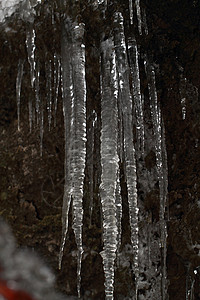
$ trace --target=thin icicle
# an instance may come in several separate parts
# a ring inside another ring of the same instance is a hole
[[[18,131],[20,131],[20,110],[21,94],[21,86],[23,75],[24,61],[20,59],[19,58],[18,67],[18,71],[16,81],[16,94],[17,108],[18,124]]]
[[[186,97],[187,83],[187,79],[185,78],[181,78],[180,82],[180,86],[179,90],[181,98],[181,103],[182,115],[182,119],[185,120],[186,116]]]
[[[90,222],[90,226],[92,221],[93,205],[93,200],[94,194],[93,196],[93,191],[94,179],[93,181],[94,173],[94,133],[97,121],[97,115],[95,110],[93,110],[90,119],[90,123],[88,134],[88,145],[87,158],[88,166],[89,184],[89,195],[90,201],[89,208]]]
[[[140,0],[135,0],[136,12],[137,13],[138,27],[139,34],[142,35],[142,26],[141,11],[140,4]]]
[[[43,143],[44,127],[44,113],[42,101],[40,103],[40,120],[39,118],[40,124],[40,155],[42,158],[43,148]]]
[[[133,2],[132,1],[134,0],[129,0],[129,9],[130,19],[130,23],[133,24]]]
[[[145,35],[148,35],[148,29],[146,15],[146,11],[144,7],[142,11],[143,21],[142,19],[143,27]]]
[[[138,254],[139,250],[138,231],[138,215],[137,192],[137,184],[136,165],[135,152],[133,140],[133,131],[132,108],[132,100],[130,92],[129,79],[129,69],[126,48],[123,23],[123,18],[121,13],[115,13],[115,21],[117,24],[115,34],[115,41],[116,61],[118,77],[119,87],[119,99],[121,110],[123,131],[124,145],[125,171],[125,175],[127,186],[128,193],[129,213],[130,217],[131,237],[131,241],[133,249],[134,255],[134,268],[136,288],[135,294],[135,298],[137,299],[138,289],[138,279],[139,275]]]
[[[139,70],[138,53],[137,44],[135,39],[134,38],[128,41],[128,50],[129,60],[130,70],[132,77],[132,89],[134,101],[135,110],[136,114],[136,122],[137,138],[138,150],[141,151],[142,155],[144,155],[144,126],[143,107],[143,103],[140,88],[140,77]]]
[[[61,68],[60,59],[55,53],[54,55],[54,98],[54,126],[56,126],[56,121],[57,107],[58,99],[59,89],[61,78]]]
[[[52,63],[50,59],[46,64],[46,81],[47,97],[47,107],[48,117],[49,131],[51,127],[52,113]]]
[[[86,149],[86,93],[85,70],[85,45],[83,44],[84,28],[84,24],[69,24],[67,19],[65,24],[63,24],[62,45],[62,60],[63,72],[62,76],[63,86],[63,104],[65,127],[65,186],[63,202],[63,213],[62,215],[63,231],[60,254],[59,261],[59,266],[60,268],[68,229],[68,216],[71,200],[73,200],[73,228],[78,249],[77,268],[77,285],[78,297],[80,297],[81,271],[81,263],[83,250],[82,245],[83,206],[82,205]]]
[[[39,61],[37,61],[36,68],[36,72],[35,87],[36,103],[36,116],[37,124],[39,124],[40,112],[40,94],[39,96],[40,88],[40,68]]]
[[[122,228],[121,224],[122,216],[122,202],[121,191],[120,178],[120,171],[118,168],[117,176],[117,180],[115,196],[116,198],[115,202],[116,206],[116,216],[117,220],[118,234],[117,240],[118,244],[117,250],[118,254],[120,249],[121,244],[121,240]]]
[[[115,198],[118,168],[119,168],[118,162],[117,145],[118,138],[117,137],[118,112],[117,107],[118,87],[117,80],[114,44],[111,38],[101,43],[102,53],[102,84],[101,117],[102,124],[101,139],[101,163],[102,169],[100,191],[103,219],[103,237],[104,247],[101,255],[103,259],[103,263],[105,280],[105,299],[109,300],[113,299],[114,285],[114,269],[117,247],[117,240],[118,232],[116,214],[116,200]]]
[[[166,202],[167,195],[166,178],[167,177],[165,168],[167,163],[162,161],[164,160],[163,154],[163,145],[164,147],[162,128],[162,121],[160,108],[158,104],[155,76],[154,68],[149,61],[147,57],[145,61],[145,66],[147,75],[149,92],[150,102],[150,106],[155,140],[156,164],[158,176],[160,195],[160,209],[159,216],[161,241],[162,271],[162,277],[161,292],[162,300],[166,299],[167,286],[166,259],[167,247],[166,249],[167,237],[167,230],[165,218]],[[166,152],[164,154],[166,157]]]
[[[35,31],[33,27],[31,25],[30,28],[27,29],[26,38],[26,44],[28,56],[28,61],[30,65],[30,71],[31,85],[32,89],[34,87],[35,77],[35,64],[36,66],[35,57],[35,48],[36,50],[35,41]]]
[[[34,88],[35,78],[35,64],[36,66],[35,57],[35,31],[32,24],[27,30],[26,37],[26,44],[28,57],[28,61],[30,66],[30,71],[31,85],[32,89]],[[30,96],[29,97],[29,101],[28,105],[29,109],[29,120],[30,132],[32,129],[33,115],[32,100]]]

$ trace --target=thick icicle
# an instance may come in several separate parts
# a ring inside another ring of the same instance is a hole
[[[18,131],[20,131],[20,110],[21,94],[21,86],[23,75],[24,61],[20,59],[19,58],[18,67],[18,71],[16,81],[16,94],[17,108],[18,124]]]
[[[139,64],[138,59],[138,52],[136,40],[133,37],[128,43],[128,50],[129,60],[130,70],[132,77],[132,89],[134,101],[135,110],[136,114],[136,122],[137,138],[138,150],[141,151],[142,155],[144,155],[144,128],[143,107],[143,103],[140,88]]]
[[[139,245],[138,238],[138,215],[137,192],[137,184],[136,165],[135,152],[133,140],[133,131],[132,108],[132,100],[130,92],[129,79],[129,69],[126,48],[123,23],[123,18],[121,13],[116,13],[115,17],[115,21],[117,24],[115,34],[115,41],[116,61],[118,77],[119,87],[119,99],[121,110],[123,131],[124,147],[125,170],[125,174],[127,185],[128,194],[129,212],[130,217],[131,237],[131,242],[133,247],[134,255],[134,268],[136,287],[136,298],[137,300],[138,280],[139,273],[138,258]]]
[[[166,154],[166,150],[162,148],[164,145],[162,129],[162,121],[160,108],[158,104],[157,95],[154,66],[153,68],[149,61],[147,57],[145,61],[145,66],[147,75],[149,92],[150,102],[150,106],[155,140],[156,164],[158,176],[160,195],[160,206],[159,219],[160,225],[161,251],[162,263],[161,261],[162,269],[162,275],[161,290],[162,300],[166,299],[167,286],[166,285],[167,276],[166,271],[166,256],[167,250],[166,246],[167,240],[167,230],[165,218],[166,203],[167,195],[167,176],[165,168],[166,166]]]
[[[104,247],[101,254],[103,261],[105,280],[105,291],[106,299],[113,299],[114,285],[114,266],[116,257],[118,232],[116,214],[116,201],[115,197],[117,180],[118,165],[117,142],[118,140],[117,135],[118,113],[117,106],[118,88],[116,70],[115,54],[114,49],[114,44],[111,38],[101,43],[102,51],[102,84],[101,91],[102,95],[101,106],[101,119],[102,123],[101,140],[101,163],[102,169],[100,190],[103,218],[103,237]]]
[[[78,249],[77,272],[77,284],[78,296],[80,297],[81,268],[82,252],[82,232],[83,212],[82,203],[86,149],[86,93],[85,70],[85,45],[83,44],[84,24],[68,24],[67,21],[63,24],[62,45],[62,63],[63,99],[63,104],[65,128],[65,186],[63,202],[63,211],[62,215],[63,231],[60,254],[59,261],[59,266],[60,268],[68,229],[68,216],[71,200],[73,201],[73,214],[74,218],[73,223],[73,228]]]
[[[30,65],[30,73],[31,83],[31,87],[34,88],[35,78],[35,64],[36,66],[35,57],[35,47],[36,49],[35,42],[35,31],[32,24],[31,24],[29,28],[27,29],[26,38],[26,44],[28,57],[28,61]],[[29,105],[28,103],[29,109],[29,116],[30,132],[32,129],[32,120],[33,116],[32,105],[32,100],[30,96],[29,98]]]
[[[49,131],[51,127],[52,113],[52,63],[50,59],[46,64],[46,81],[47,97],[47,105],[48,119]]]
[[[141,11],[140,4],[140,0],[135,0],[136,12],[137,13],[138,27],[139,34],[142,35],[142,26]]]

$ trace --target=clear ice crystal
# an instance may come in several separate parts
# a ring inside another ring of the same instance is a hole
[[[82,243],[83,210],[82,204],[86,150],[86,93],[85,70],[85,46],[83,42],[84,30],[84,24],[69,24],[67,19],[62,29],[62,47],[61,51],[62,61],[63,108],[65,127],[65,183],[63,203],[62,218],[63,230],[60,254],[59,259],[59,266],[61,269],[61,264],[68,227],[68,215],[71,202],[73,203],[72,207],[73,211],[73,228],[78,249],[77,266],[77,287],[78,295],[80,298],[81,264],[83,250]]]
[[[103,240],[104,246],[101,254],[103,261],[105,280],[105,291],[106,299],[113,299],[114,285],[114,268],[116,256],[118,231],[116,213],[116,196],[117,174],[119,166],[118,161],[117,145],[118,139],[117,135],[118,115],[117,101],[118,93],[118,87],[116,69],[116,65],[114,47],[114,43],[111,38],[101,43],[102,53],[102,59],[101,63],[102,67],[101,90],[101,94],[102,98],[101,103],[101,119],[102,123],[101,138],[101,165],[102,169],[100,191],[103,219]]]
[[[18,124],[18,131],[20,131],[20,110],[21,94],[21,87],[23,75],[24,63],[25,62],[21,59],[19,59],[18,66],[18,71],[16,81],[16,94],[17,108]]]
[[[125,41],[123,22],[123,18],[121,13],[116,13],[115,16],[116,27],[115,32],[115,40],[116,62],[119,90],[119,95],[118,99],[121,110],[118,114],[122,116],[122,121],[123,143],[125,166],[125,175],[127,187],[128,195],[129,213],[130,217],[131,237],[131,241],[133,249],[134,255],[134,268],[136,288],[135,296],[137,300],[138,280],[139,273],[138,256],[139,247],[138,232],[138,214],[137,191],[137,184],[136,165],[135,150],[133,140],[133,128],[132,105],[132,99],[130,91],[129,78],[129,71],[128,60]]]
[[[132,78],[131,84],[132,82],[132,90],[134,103],[136,119],[137,140],[137,150],[141,152],[143,156],[144,154],[144,127],[143,106],[143,101],[140,89],[140,79],[138,51],[136,40],[134,38],[130,40],[129,39],[128,46],[129,64]]]
[[[50,60],[46,62],[46,82],[47,98],[47,105],[48,119],[49,131],[51,127],[52,115],[52,61]]]
[[[32,24],[29,24],[26,34],[26,45],[28,57],[28,61],[30,66],[30,73],[31,85],[32,89],[34,89],[35,79],[35,68],[36,64],[35,57],[35,48],[36,50],[35,41],[35,31]],[[28,105],[29,109],[29,121],[30,131],[32,130],[33,114],[32,99],[30,95],[29,97],[29,101]]]

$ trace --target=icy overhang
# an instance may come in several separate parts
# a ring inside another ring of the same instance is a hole
[[[34,7],[38,5],[38,4],[42,2],[42,0],[0,0],[0,23],[4,23],[6,20],[6,18],[10,17],[14,14],[16,13],[20,16],[19,17],[30,22],[32,22],[33,21],[35,12]]]

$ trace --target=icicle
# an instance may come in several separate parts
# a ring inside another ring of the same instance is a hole
[[[40,70],[39,61],[37,61],[36,68],[36,74],[35,87],[36,103],[36,114],[37,124],[39,124],[40,110],[40,98],[39,94],[40,86]]]
[[[166,202],[167,194],[166,179],[167,175],[164,169],[166,166],[166,162],[163,162],[163,151],[164,151],[163,147],[164,145],[162,133],[162,124],[161,113],[160,108],[158,104],[156,87],[155,74],[154,68],[149,61],[147,57],[145,61],[145,66],[147,75],[149,92],[150,101],[150,105],[152,120],[155,137],[156,166],[158,175],[160,195],[160,209],[159,216],[161,240],[161,245],[162,267],[162,283],[161,288],[162,300],[166,299],[166,280],[167,276],[166,271],[166,258],[167,250],[166,246],[167,240],[167,230],[165,218]]]
[[[143,156],[144,154],[144,128],[143,107],[143,102],[140,90],[140,81],[139,70],[138,53],[137,44],[135,39],[131,39],[133,40],[129,40],[128,45],[129,62],[131,75],[132,75],[132,89],[136,114],[136,124],[137,136],[138,150],[140,150]]]
[[[186,116],[186,97],[187,83],[187,79],[185,78],[181,78],[180,83],[180,88],[179,88],[181,99],[181,103],[182,115],[182,119],[185,120]]]
[[[32,25],[29,25],[31,26],[27,29],[26,38],[26,44],[28,56],[28,61],[30,65],[30,73],[31,83],[31,87],[34,88],[35,76],[35,47],[35,31]],[[32,100],[30,96],[29,98],[29,105],[28,103],[29,111],[29,116],[30,132],[32,129],[32,120],[33,116],[32,107]]]
[[[140,0],[135,0],[136,12],[137,13],[138,27],[139,34],[142,35],[142,24],[141,15]]]
[[[93,191],[93,187],[94,183],[93,179],[94,175],[93,167],[94,163],[94,133],[97,121],[97,115],[95,110],[93,110],[90,119],[89,124],[88,139],[88,146],[87,157],[88,167],[89,185],[89,193],[90,203],[89,207],[90,221],[90,225],[91,225],[93,209],[93,196],[94,198]]]
[[[114,48],[114,44],[111,38],[101,43],[102,53],[102,82],[101,119],[102,123],[101,140],[101,163],[102,169],[100,191],[103,219],[103,237],[104,247],[101,254],[103,261],[105,280],[105,299],[113,299],[114,285],[114,265],[116,257],[117,243],[118,230],[117,226],[115,197],[116,189],[118,167],[117,142],[117,131],[118,117],[117,104],[118,88],[116,72],[116,66]]]
[[[42,158],[43,148],[43,142],[44,126],[44,114],[42,101],[41,100],[40,107],[41,105],[40,110],[40,155]]]
[[[26,44],[28,56],[28,61],[30,65],[30,69],[31,85],[32,89],[34,87],[35,77],[35,47],[35,31],[33,27],[32,26],[27,30],[26,39]]]
[[[132,0],[129,0],[129,7],[130,19],[130,23],[133,24],[133,4]]]
[[[137,185],[136,166],[135,151],[133,141],[133,131],[132,108],[132,100],[130,92],[129,79],[129,71],[125,40],[123,22],[123,18],[121,13],[115,13],[115,21],[117,24],[115,34],[115,41],[116,61],[118,77],[119,87],[119,107],[121,107],[122,122],[123,130],[124,146],[125,170],[125,174],[127,185],[128,194],[129,212],[130,217],[131,237],[131,242],[133,247],[134,257],[134,268],[136,288],[135,298],[137,299],[138,287],[139,268],[138,261],[139,244],[138,237],[138,215],[137,192]]]
[[[46,64],[46,81],[47,97],[47,107],[48,117],[49,131],[51,127],[52,113],[52,67],[51,65],[52,63],[50,59]]]
[[[18,124],[18,131],[20,131],[20,109],[21,93],[21,86],[23,74],[24,61],[20,59],[19,58],[18,67],[18,71],[16,81],[16,94],[17,108]]]
[[[54,55],[54,91],[55,95],[54,102],[54,126],[56,126],[56,120],[57,108],[58,98],[59,88],[61,79],[60,68],[61,70],[60,59],[55,53]]]
[[[118,254],[120,249],[121,243],[121,239],[122,229],[121,225],[122,215],[122,204],[121,189],[120,180],[119,175],[120,177],[120,172],[118,168],[117,177],[116,194],[115,193],[116,201],[115,199],[116,209],[116,216],[117,220],[118,234],[117,240],[118,244],[117,250]]]
[[[80,296],[81,266],[82,254],[83,250],[82,245],[82,236],[83,210],[82,205],[86,149],[86,93],[85,70],[85,46],[82,42],[84,34],[84,24],[68,24],[66,19],[66,23],[63,25],[62,44],[62,68],[63,72],[62,76],[63,86],[63,104],[65,127],[65,186],[63,202],[63,211],[62,215],[63,231],[59,261],[59,266],[60,268],[68,229],[68,216],[71,200],[73,200],[73,228],[78,249],[77,268],[77,288],[79,298]]]
[[[145,35],[148,35],[148,29],[146,15],[146,11],[144,8],[142,12],[143,12],[142,16],[143,14],[143,23],[142,21],[144,30]]]

